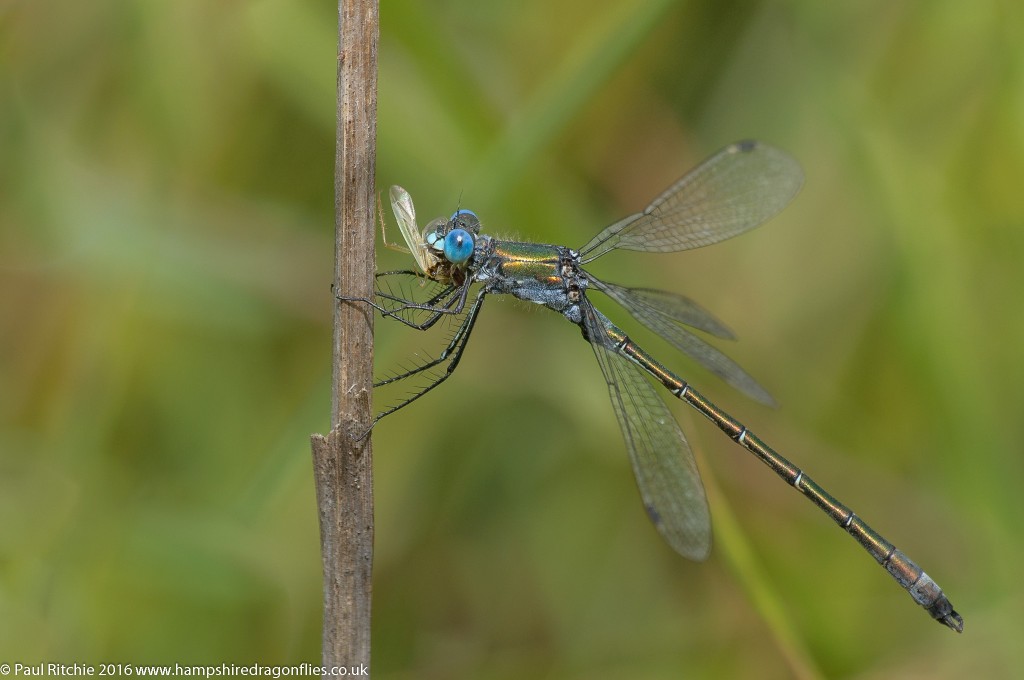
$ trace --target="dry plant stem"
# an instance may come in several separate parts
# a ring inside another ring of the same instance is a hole
[[[357,442],[371,422],[372,366],[373,362],[372,309],[365,305],[338,303],[334,311],[331,431],[327,437],[312,435],[311,442],[319,514],[324,581],[323,666],[369,666],[373,539],[372,453],[369,437]],[[335,289],[352,296],[371,297],[374,266],[373,196],[375,164],[378,9],[377,0],[339,0],[339,44],[337,80],[337,132],[335,174]]]

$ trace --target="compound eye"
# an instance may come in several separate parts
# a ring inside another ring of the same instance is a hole
[[[475,212],[467,209],[460,209],[451,215],[449,222],[453,228],[459,228],[464,229],[474,234],[480,233],[480,222],[478,217]]]
[[[443,251],[447,260],[454,264],[461,264],[465,262],[472,256],[474,249],[474,238],[469,232],[460,228],[451,230],[445,237]]]

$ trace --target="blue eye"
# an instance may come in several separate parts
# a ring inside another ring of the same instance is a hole
[[[463,215],[468,215],[477,218],[476,213],[470,210],[466,209],[461,209],[453,213],[449,220],[455,220],[459,217]]]
[[[463,229],[454,229],[445,236],[444,243],[444,254],[447,260],[454,264],[461,264],[467,261],[473,253],[474,249],[474,240],[472,235],[467,231]]]
[[[449,228],[453,229],[463,229],[474,235],[479,233],[480,229],[480,222],[478,216],[473,211],[466,209],[461,209],[453,213],[448,222]]]

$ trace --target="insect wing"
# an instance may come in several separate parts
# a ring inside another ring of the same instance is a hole
[[[390,200],[395,217],[404,238],[417,264],[423,272],[427,272],[433,263],[431,255],[428,251],[417,226],[414,204],[409,193],[400,186],[395,185],[390,188]]]
[[[608,386],[611,401],[625,441],[643,503],[650,519],[667,543],[681,555],[694,560],[705,560],[711,549],[711,526],[706,497],[693,454],[683,433],[664,402],[640,369],[618,351],[616,345],[606,332],[603,316],[588,304],[584,315],[588,336]]]
[[[743,141],[726,147],[687,174],[650,203],[644,211],[625,218],[606,228],[580,249],[584,264],[615,248],[648,252],[672,252],[705,246],[730,238],[760,225],[780,212],[798,192],[804,176],[796,161],[779,149],[754,141]]]

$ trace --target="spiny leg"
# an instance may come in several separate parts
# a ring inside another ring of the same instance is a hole
[[[460,326],[444,350],[435,358],[417,367],[381,380],[374,383],[375,388],[398,382],[428,370],[442,363],[449,358],[454,350],[462,351],[458,346],[462,343],[468,332],[472,324],[470,317],[475,314],[482,302],[483,290],[470,310],[466,320]]]
[[[398,303],[398,307],[389,307],[368,298],[352,296],[334,295],[337,300],[345,302],[358,302],[366,304],[376,310],[385,318],[391,318],[417,330],[428,330],[442,317],[461,314],[465,307],[469,286],[468,282],[460,286],[446,286],[439,292],[421,303],[407,297],[393,293],[384,292],[378,289],[374,296],[382,300]],[[424,281],[414,271],[406,271],[385,272],[378,274],[377,278],[399,275],[414,276],[417,280]],[[430,314],[425,321],[419,322],[406,318],[404,314],[419,311]]]
[[[444,382],[454,371],[458,365],[478,315],[487,292],[483,287],[477,295],[468,312],[466,318],[448,345],[436,360],[398,376],[376,383],[375,387],[393,383],[423,372],[448,360],[448,364],[444,373],[437,377],[434,381],[394,406],[388,408],[375,416],[366,432],[361,435],[359,439],[365,438],[376,424],[381,419],[403,408]]]

